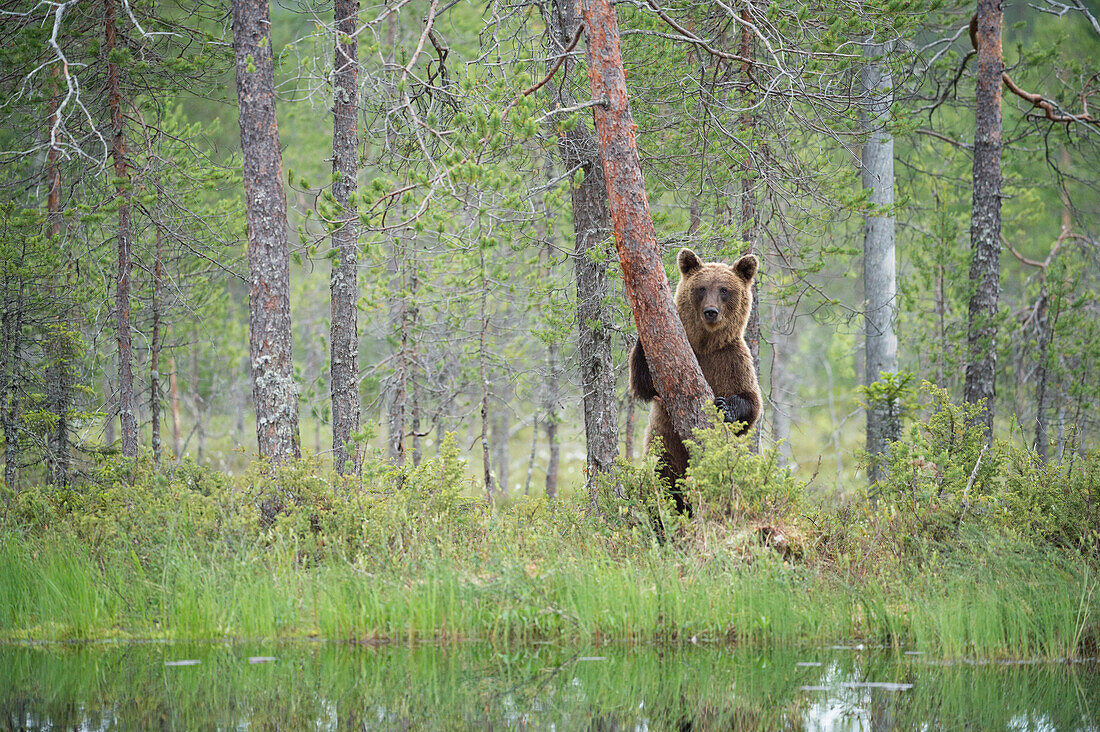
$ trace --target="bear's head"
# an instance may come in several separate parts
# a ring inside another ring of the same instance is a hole
[[[751,254],[740,257],[732,266],[718,262],[704,263],[692,250],[685,248],[679,252],[678,261],[681,278],[675,297],[676,306],[692,346],[698,350],[704,346],[718,347],[725,346],[734,339],[743,337],[752,304],[752,283],[758,267],[758,259]]]

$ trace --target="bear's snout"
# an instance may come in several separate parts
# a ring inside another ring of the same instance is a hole
[[[703,312],[704,320],[709,323],[713,323],[717,322],[719,315],[719,310],[715,307],[704,307]]]

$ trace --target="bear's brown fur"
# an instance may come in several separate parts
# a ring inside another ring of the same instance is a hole
[[[761,413],[762,399],[750,351],[743,338],[752,303],[752,283],[758,267],[757,257],[750,255],[741,256],[732,266],[721,263],[703,263],[693,251],[685,248],[680,251],[677,262],[682,276],[674,296],[677,310],[705,379],[712,389],[725,421],[744,423],[743,433],[755,425]],[[630,361],[630,389],[636,398],[653,402],[645,435],[647,450],[656,438],[661,438],[663,448],[660,463],[661,476],[667,480],[680,511],[689,510],[677,483],[685,475],[688,459],[686,448],[673,428],[668,414],[654,386],[641,340],[635,344]]]

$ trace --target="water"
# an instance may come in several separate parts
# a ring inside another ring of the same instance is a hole
[[[0,646],[0,730],[193,730],[232,729],[393,730],[446,729],[650,730],[763,729],[834,730],[939,729],[1100,730],[1100,663],[986,663],[948,662],[915,652],[902,653],[853,647],[766,650],[693,645],[671,648],[608,646],[581,648],[541,645],[509,649],[476,644],[449,646],[374,646],[325,643],[261,644],[120,643],[85,646]]]

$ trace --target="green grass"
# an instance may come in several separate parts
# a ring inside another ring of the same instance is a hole
[[[154,571],[122,555],[91,559],[86,548],[9,539],[0,546],[0,636],[10,639],[172,638],[185,639],[316,637],[361,640],[480,640],[512,643],[545,640],[580,642],[725,641],[765,646],[863,641],[916,648],[948,657],[1073,657],[1083,648],[1082,639],[1096,631],[1094,602],[1095,578],[1087,568],[1041,556],[980,558],[981,566],[917,572],[896,583],[873,578],[854,586],[841,576],[762,557],[750,564],[730,560],[697,563],[674,549],[654,546],[623,562],[597,550],[566,550],[554,557],[517,555],[503,541],[471,564],[431,558],[372,573],[335,560],[309,566],[285,546],[233,556],[201,556],[179,541],[161,546],[163,566]]]
[[[754,456],[718,433],[691,484],[696,514],[691,522],[665,515],[664,542],[654,530],[654,481],[650,467],[622,467],[601,490],[597,514],[580,495],[552,503],[533,497],[491,507],[474,497],[453,439],[446,441],[439,458],[399,473],[378,459],[365,466],[363,482],[343,481],[308,461],[281,468],[257,465],[235,478],[184,463],[162,473],[146,462],[110,464],[101,470],[96,482],[71,489],[34,488],[0,493],[0,639],[83,640],[111,638],[400,640],[530,642],[717,642],[764,647],[861,642],[918,649],[945,657],[1072,657],[1093,654],[1100,636],[1094,555],[1012,532],[1009,515],[986,509],[952,515],[932,506],[916,520],[891,505],[878,514],[864,504],[831,512],[799,505],[799,490],[766,456]],[[272,494],[287,498],[285,511],[265,524],[257,507]],[[784,554],[762,544],[761,537],[782,532],[788,543]]]

